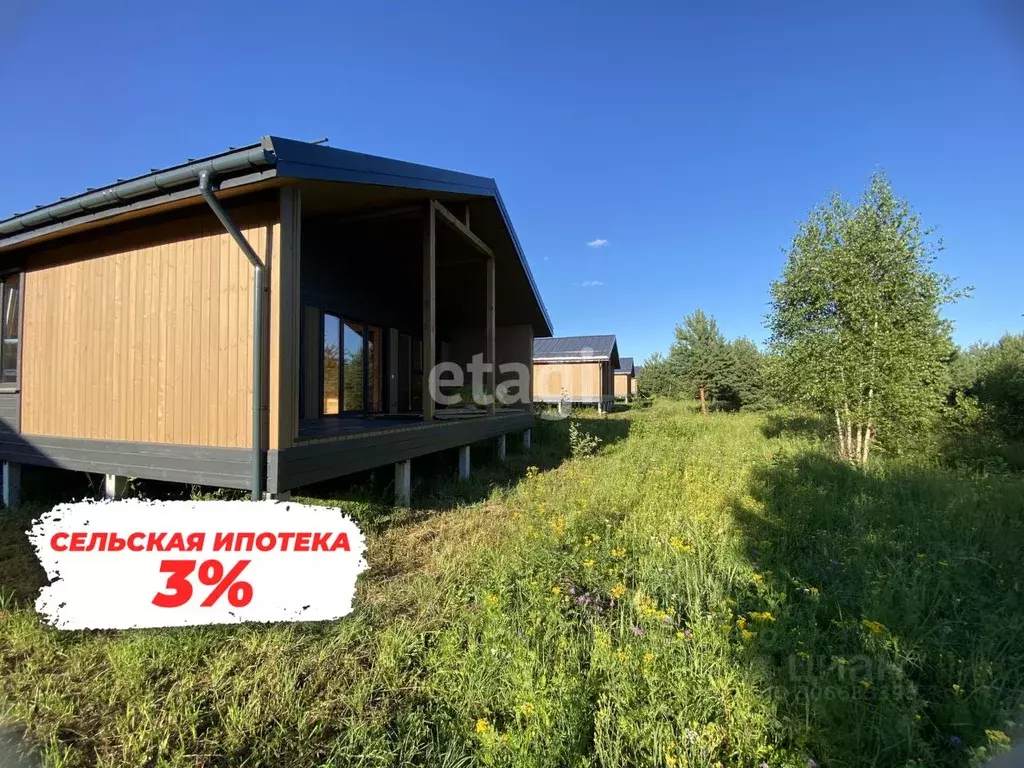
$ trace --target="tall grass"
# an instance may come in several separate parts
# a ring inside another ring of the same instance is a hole
[[[902,463],[857,470],[835,463],[808,421],[735,413],[701,417],[682,406],[659,403],[646,411],[581,421],[580,428],[603,437],[597,456],[571,459],[567,424],[540,422],[534,456],[513,458],[509,468],[485,468],[471,487],[441,483],[419,491],[439,507],[402,518],[365,499],[343,501],[370,529],[369,571],[361,578],[355,614],[334,623],[147,631],[61,633],[41,625],[25,601],[32,596],[31,558],[19,533],[30,514],[8,522],[3,545],[11,563],[0,572],[6,595],[0,613],[0,704],[4,719],[52,765],[265,765],[752,766],[967,765],[1004,748],[1024,703],[1024,601],[1018,555],[1024,542],[1024,477],[958,475]]]

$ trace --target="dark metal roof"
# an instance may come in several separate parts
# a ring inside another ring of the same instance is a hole
[[[566,361],[596,361],[613,360],[617,365],[618,357],[615,335],[593,335],[589,336],[536,338],[534,342],[534,360],[543,362]]]
[[[198,179],[202,170],[210,170],[220,188],[238,187],[276,177],[353,183],[417,189],[431,192],[464,194],[492,199],[538,306],[547,334],[554,329],[494,179],[334,148],[324,145],[266,136],[258,143],[152,172],[58,201],[0,221],[0,251],[67,229],[120,214],[199,196]]]
[[[633,357],[621,357],[618,368],[616,369],[616,373],[628,373],[632,375],[635,375],[634,362]]]

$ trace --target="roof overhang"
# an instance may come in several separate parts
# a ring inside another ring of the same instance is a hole
[[[608,355],[601,356],[572,356],[550,357],[534,357],[534,362],[543,363],[568,363],[591,362],[606,362],[612,358]]]
[[[0,222],[0,253],[86,229],[110,225],[125,218],[146,215],[199,202],[198,179],[205,169],[213,175],[221,196],[240,194],[293,179],[404,188],[438,194],[463,195],[487,200],[503,230],[502,243],[489,243],[495,250],[508,253],[519,264],[538,311],[537,336],[550,336],[553,332],[551,321],[494,179],[267,135],[259,143],[125,180],[16,215]]]

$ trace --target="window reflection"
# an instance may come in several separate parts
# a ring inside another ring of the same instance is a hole
[[[323,415],[335,415],[339,413],[339,400],[341,375],[340,354],[340,347],[341,321],[337,316],[325,313],[323,317]]]

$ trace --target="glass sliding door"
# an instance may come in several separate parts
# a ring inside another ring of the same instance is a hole
[[[323,415],[337,415],[340,411],[341,357],[341,321],[339,317],[324,312],[323,319],[323,356],[322,360],[323,380],[323,390],[322,411]]]
[[[343,412],[364,412],[364,350],[363,325],[358,322],[347,320],[344,325],[343,358]]]
[[[320,367],[322,374],[322,397],[320,412],[322,416],[379,413],[384,412],[385,378],[385,348],[383,328],[325,312],[322,316],[322,343]]]
[[[381,413],[383,409],[383,328],[371,325],[367,327],[366,337],[367,373],[367,411],[371,413]]]

